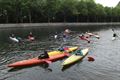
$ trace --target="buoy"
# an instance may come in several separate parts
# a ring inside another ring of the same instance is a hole
[[[88,61],[95,61],[95,59],[94,58],[89,56],[88,59]]]

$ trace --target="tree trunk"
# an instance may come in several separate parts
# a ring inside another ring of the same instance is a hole
[[[28,13],[29,23],[32,23],[31,15],[31,11],[29,9]]]
[[[64,12],[64,22],[66,22],[66,16]]]
[[[50,23],[50,19],[48,15],[48,23]]]
[[[79,22],[79,14],[77,14],[77,20],[75,21]]]
[[[6,15],[6,23],[8,23],[8,15]]]

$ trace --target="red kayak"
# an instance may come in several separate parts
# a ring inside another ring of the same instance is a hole
[[[48,57],[50,58],[42,59],[38,59],[37,57],[35,58],[30,59],[26,60],[19,61],[8,65],[8,67],[15,67],[13,68],[18,67],[22,67],[35,65],[43,63],[51,63],[53,61],[63,58],[70,55],[68,54],[70,53],[65,53],[57,55],[53,56]]]
[[[28,36],[28,40],[30,41],[34,41],[36,39],[33,37]]]
[[[83,40],[88,41],[86,42],[90,43],[90,40],[85,36],[79,36],[80,39]]]

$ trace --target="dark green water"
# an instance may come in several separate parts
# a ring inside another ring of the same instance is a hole
[[[119,37],[118,39],[114,41],[110,40],[112,39],[112,32],[110,27],[108,28],[105,26],[96,26],[92,27],[90,26],[87,26],[83,27],[51,27],[33,28],[29,28],[31,29],[25,28],[18,28],[0,29],[0,76],[0,80],[119,80],[120,78],[120,53],[120,41]],[[57,50],[60,46],[66,46],[70,47],[75,46],[80,46],[80,48],[83,48],[90,47],[90,50],[88,56],[91,56],[95,58],[95,62],[91,62],[87,61],[87,57],[82,60],[84,61],[82,61],[70,66],[63,69],[61,65],[61,63],[65,60],[60,60],[48,65],[39,65],[25,68],[15,69],[11,69],[6,66],[7,64],[18,61],[35,57],[39,55],[44,49],[48,51]],[[36,38],[36,41],[32,42],[33,43],[28,42],[24,42],[26,43],[22,45],[19,45],[10,41],[8,36],[12,33],[13,33],[22,38],[22,39],[26,39],[29,32],[33,32],[33,34]],[[88,31],[100,34],[101,39],[91,38],[91,43],[88,44],[88,43],[79,39],[78,36],[82,33],[86,32],[87,31]],[[63,31],[67,28],[71,29],[72,31],[71,36],[65,43],[61,37],[60,38],[59,40],[54,40],[53,35],[57,32],[59,36],[62,36]],[[120,29],[119,28],[115,28],[116,33],[120,33]]]

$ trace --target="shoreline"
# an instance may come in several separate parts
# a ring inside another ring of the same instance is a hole
[[[119,22],[113,22],[111,23],[22,23],[8,24],[0,24],[0,28],[23,28],[36,27],[46,27],[50,26],[54,27],[67,26],[106,26],[104,25],[109,26],[119,26],[120,24]]]

